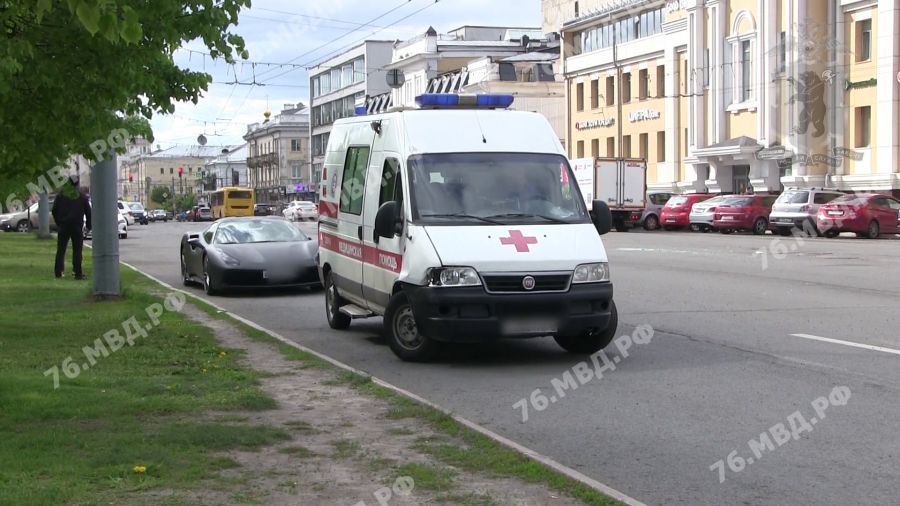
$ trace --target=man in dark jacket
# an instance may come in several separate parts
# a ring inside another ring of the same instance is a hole
[[[92,229],[90,203],[87,197],[78,190],[78,177],[72,177],[64,186],[55,199],[52,209],[52,215],[58,228],[58,240],[55,267],[55,275],[58,279],[63,276],[66,250],[69,241],[71,240],[73,251],[73,268],[75,279],[81,280],[85,279],[82,269],[83,227]]]

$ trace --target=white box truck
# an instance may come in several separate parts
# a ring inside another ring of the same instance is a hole
[[[601,200],[607,203],[612,214],[614,226],[620,233],[640,224],[641,217],[646,205],[647,184],[646,161],[642,159],[600,158],[583,158],[569,161],[588,208],[591,207],[593,200]]]

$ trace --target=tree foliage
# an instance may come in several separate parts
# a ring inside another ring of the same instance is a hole
[[[179,68],[173,61],[173,52],[189,41],[198,41],[205,45],[213,56],[231,62],[237,57],[247,58],[243,39],[230,31],[237,22],[240,9],[251,4],[249,0],[0,0],[0,19],[5,37],[0,39],[0,177],[8,181],[33,178],[64,161],[71,154],[82,154],[93,160],[92,143],[107,139],[111,132],[124,128],[131,134],[152,138],[148,123],[135,120],[173,111],[175,103],[186,101],[197,102],[212,80],[209,74]]]
[[[163,206],[169,207],[171,203],[173,197],[172,193],[172,189],[166,186],[155,186],[151,191],[151,201],[155,202]]]

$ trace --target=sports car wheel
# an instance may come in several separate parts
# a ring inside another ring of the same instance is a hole
[[[191,280],[190,275],[187,268],[186,260],[184,251],[182,250],[180,255],[181,273],[182,273],[183,285],[188,286],[191,284]]]
[[[213,284],[213,280],[209,273],[209,264],[208,257],[204,255],[203,260],[203,284],[204,290],[207,295],[216,295],[219,291],[218,287]]]
[[[350,325],[351,319],[348,315],[340,312],[339,310],[344,301],[340,296],[337,291],[333,281],[333,276],[331,272],[327,272],[325,279],[326,315],[330,327],[334,329],[341,330],[347,329]]]
[[[31,229],[31,222],[27,220],[22,220],[16,225],[16,230],[20,232],[29,232]]]

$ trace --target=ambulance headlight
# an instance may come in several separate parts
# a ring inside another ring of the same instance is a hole
[[[445,267],[443,268],[435,268],[429,270],[429,285],[435,287],[447,287],[478,286],[482,285],[481,280],[475,269],[468,267]]]
[[[602,263],[582,264],[575,268],[573,279],[573,283],[588,283],[607,282],[610,280],[610,276],[608,263],[604,262]]]

